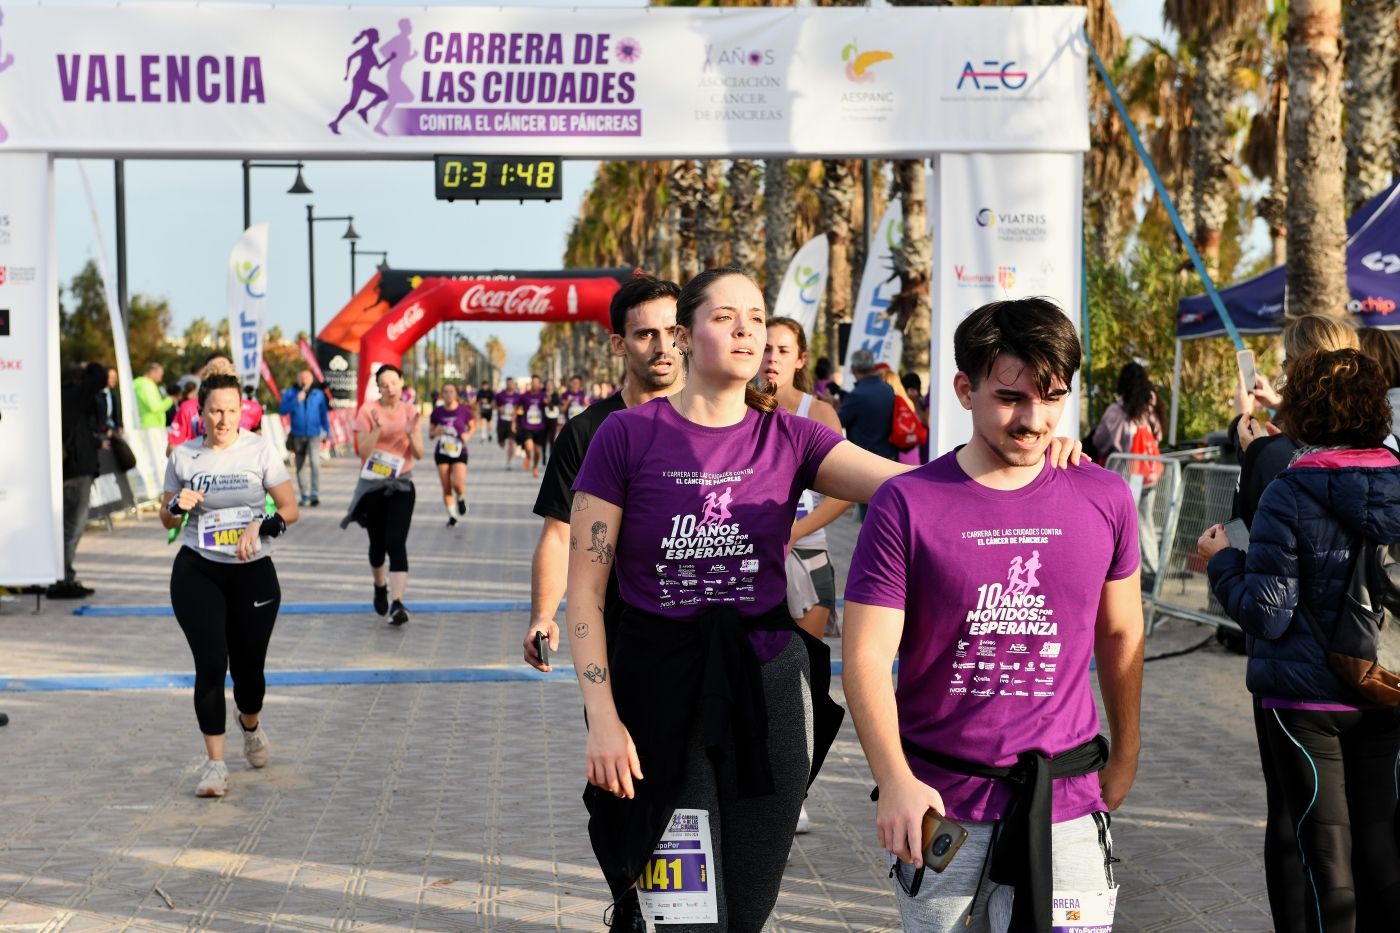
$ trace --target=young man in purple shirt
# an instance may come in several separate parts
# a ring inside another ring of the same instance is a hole
[[[872,498],[847,581],[844,656],[846,697],[879,791],[877,826],[882,844],[896,857],[891,872],[906,931],[1013,931],[1065,927],[1109,930],[1116,896],[1107,813],[1121,805],[1134,779],[1138,755],[1143,636],[1134,502],[1123,478],[1092,465],[1056,471],[1045,458],[1081,359],[1078,337],[1064,312],[1044,298],[995,302],[972,313],[955,331],[955,392],[972,415],[973,434],[965,446],[886,483]],[[967,827],[969,837],[943,873],[923,872],[922,822],[929,809]],[[1088,666],[1094,659],[1113,744],[1101,739]],[[899,655],[898,688],[891,686],[890,669]]]
[[[496,435],[499,444],[506,452],[505,468],[510,469],[516,449],[516,427],[520,394],[516,380],[508,377],[504,390],[495,395],[495,405],[498,417]]]

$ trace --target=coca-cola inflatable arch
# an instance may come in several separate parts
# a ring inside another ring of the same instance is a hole
[[[548,273],[536,278],[529,273],[476,277],[425,277],[418,280],[412,289],[359,338],[357,405],[365,401],[372,376],[383,364],[401,365],[402,354],[438,324],[449,321],[558,322],[592,321],[609,328],[609,303],[630,270],[591,270],[575,275],[568,273]]]

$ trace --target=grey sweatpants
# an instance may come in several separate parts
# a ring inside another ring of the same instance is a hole
[[[708,810],[714,860],[710,875],[717,887],[718,924],[656,924],[671,933],[761,932],[776,902],[809,777],[813,747],[813,718],[809,682],[809,661],[805,645],[795,634],[788,645],[762,669],[769,724],[768,751],[776,793],[758,798],[737,798],[732,754],[716,767],[705,753],[698,722],[690,736],[679,808]]]
[[[925,871],[918,895],[911,899],[904,890],[911,885],[915,870],[912,865],[895,860],[893,868],[898,877],[891,881],[901,914],[904,930],[920,933],[1005,933],[1010,922],[1014,890],[986,879],[988,848],[995,823],[964,823],[969,835],[943,874]],[[1116,888],[1112,866],[1112,841],[1105,814],[1093,814],[1052,825],[1053,889],[1057,892],[1089,893]]]

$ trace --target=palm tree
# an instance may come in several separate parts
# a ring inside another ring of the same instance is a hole
[[[894,194],[902,199],[903,241],[891,250],[895,268],[901,280],[901,289],[893,298],[889,313],[896,316],[896,326],[904,333],[901,370],[918,372],[927,381],[930,359],[931,319],[930,281],[932,270],[932,238],[928,232],[925,166],[923,160],[899,160],[894,163]]]
[[[1266,0],[1165,0],[1164,19],[1177,29],[1183,41],[1196,49],[1196,73],[1192,91],[1193,118],[1189,131],[1194,227],[1191,232],[1212,275],[1218,272],[1220,245],[1233,194],[1229,172],[1234,146],[1228,124],[1233,102],[1239,94],[1232,76],[1243,29],[1265,19],[1268,12]]]
[[[713,268],[724,264],[725,232],[724,228],[725,166],[722,160],[705,160],[700,163],[701,185],[697,202],[696,219],[698,264],[701,269]]]
[[[728,186],[730,201],[730,261],[732,265],[744,270],[757,279],[763,242],[760,226],[761,217],[759,203],[761,172],[755,160],[735,159],[729,165]]]
[[[697,223],[703,183],[702,171],[695,160],[678,160],[673,163],[668,180],[668,185],[674,207],[677,236],[677,247],[676,251],[679,279],[687,281],[701,270],[700,260],[697,250]]]
[[[1287,258],[1286,206],[1287,202],[1286,131],[1288,106],[1287,48],[1284,38],[1287,22],[1286,0],[1274,0],[1274,6],[1261,37],[1262,42],[1252,90],[1262,102],[1260,109],[1252,116],[1242,154],[1245,165],[1256,178],[1270,181],[1269,191],[1259,199],[1255,209],[1269,226],[1272,265],[1283,265]]]
[[[1345,107],[1347,119],[1345,144],[1347,159],[1345,182],[1349,212],[1354,211],[1389,186],[1400,140],[1397,130],[1396,72],[1400,59],[1400,33],[1395,0],[1352,0],[1347,4],[1345,21],[1346,61]]]
[[[825,330],[828,352],[837,345],[836,336],[839,324],[850,320],[852,305],[852,270],[850,260],[850,236],[857,175],[850,160],[824,160],[820,196],[823,230],[828,235],[829,249],[829,275],[827,284]]]
[[[1343,151],[1342,108],[1343,62],[1341,40],[1341,0],[1290,0],[1288,14],[1289,117],[1287,123],[1287,225],[1290,242],[1287,281],[1290,314],[1321,313],[1344,316],[1348,297],[1345,260],[1345,156]]]
[[[793,177],[793,165],[787,160],[769,159],[764,162],[763,189],[764,244],[766,270],[764,294],[766,307],[773,307],[789,263],[795,251],[795,226],[797,215],[796,187]]]

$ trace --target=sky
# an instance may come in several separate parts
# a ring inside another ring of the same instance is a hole
[[[428,269],[557,269],[579,204],[594,174],[596,162],[570,161],[563,165],[563,200],[555,202],[439,202],[434,199],[431,161],[306,162],[303,178],[314,193],[304,197],[285,193],[295,179],[294,169],[255,169],[251,174],[252,220],[270,223],[266,323],[291,335],[309,327],[309,291],[306,207],[310,203],[318,216],[353,216],[360,250],[388,251],[391,266]],[[228,254],[242,230],[242,172],[237,161],[128,160],[125,165],[128,292],[169,301],[176,335],[198,316],[214,322],[225,316],[225,271]],[[100,250],[77,159],[60,159],[55,168],[59,281],[66,284]],[[342,222],[315,223],[316,322],[323,327],[352,295],[349,247]],[[457,324],[459,331],[481,348],[492,333],[500,337],[508,350],[507,373],[524,373],[538,344],[538,324]],[[115,275],[114,169],[111,160],[80,161],[90,183],[108,263]],[[1162,35],[1161,0],[1119,0],[1113,4],[1126,34]],[[523,0],[512,5],[587,7],[644,6],[632,0]],[[355,288],[371,278],[378,255],[356,261]],[[424,6],[424,1],[376,0],[375,6]]]

